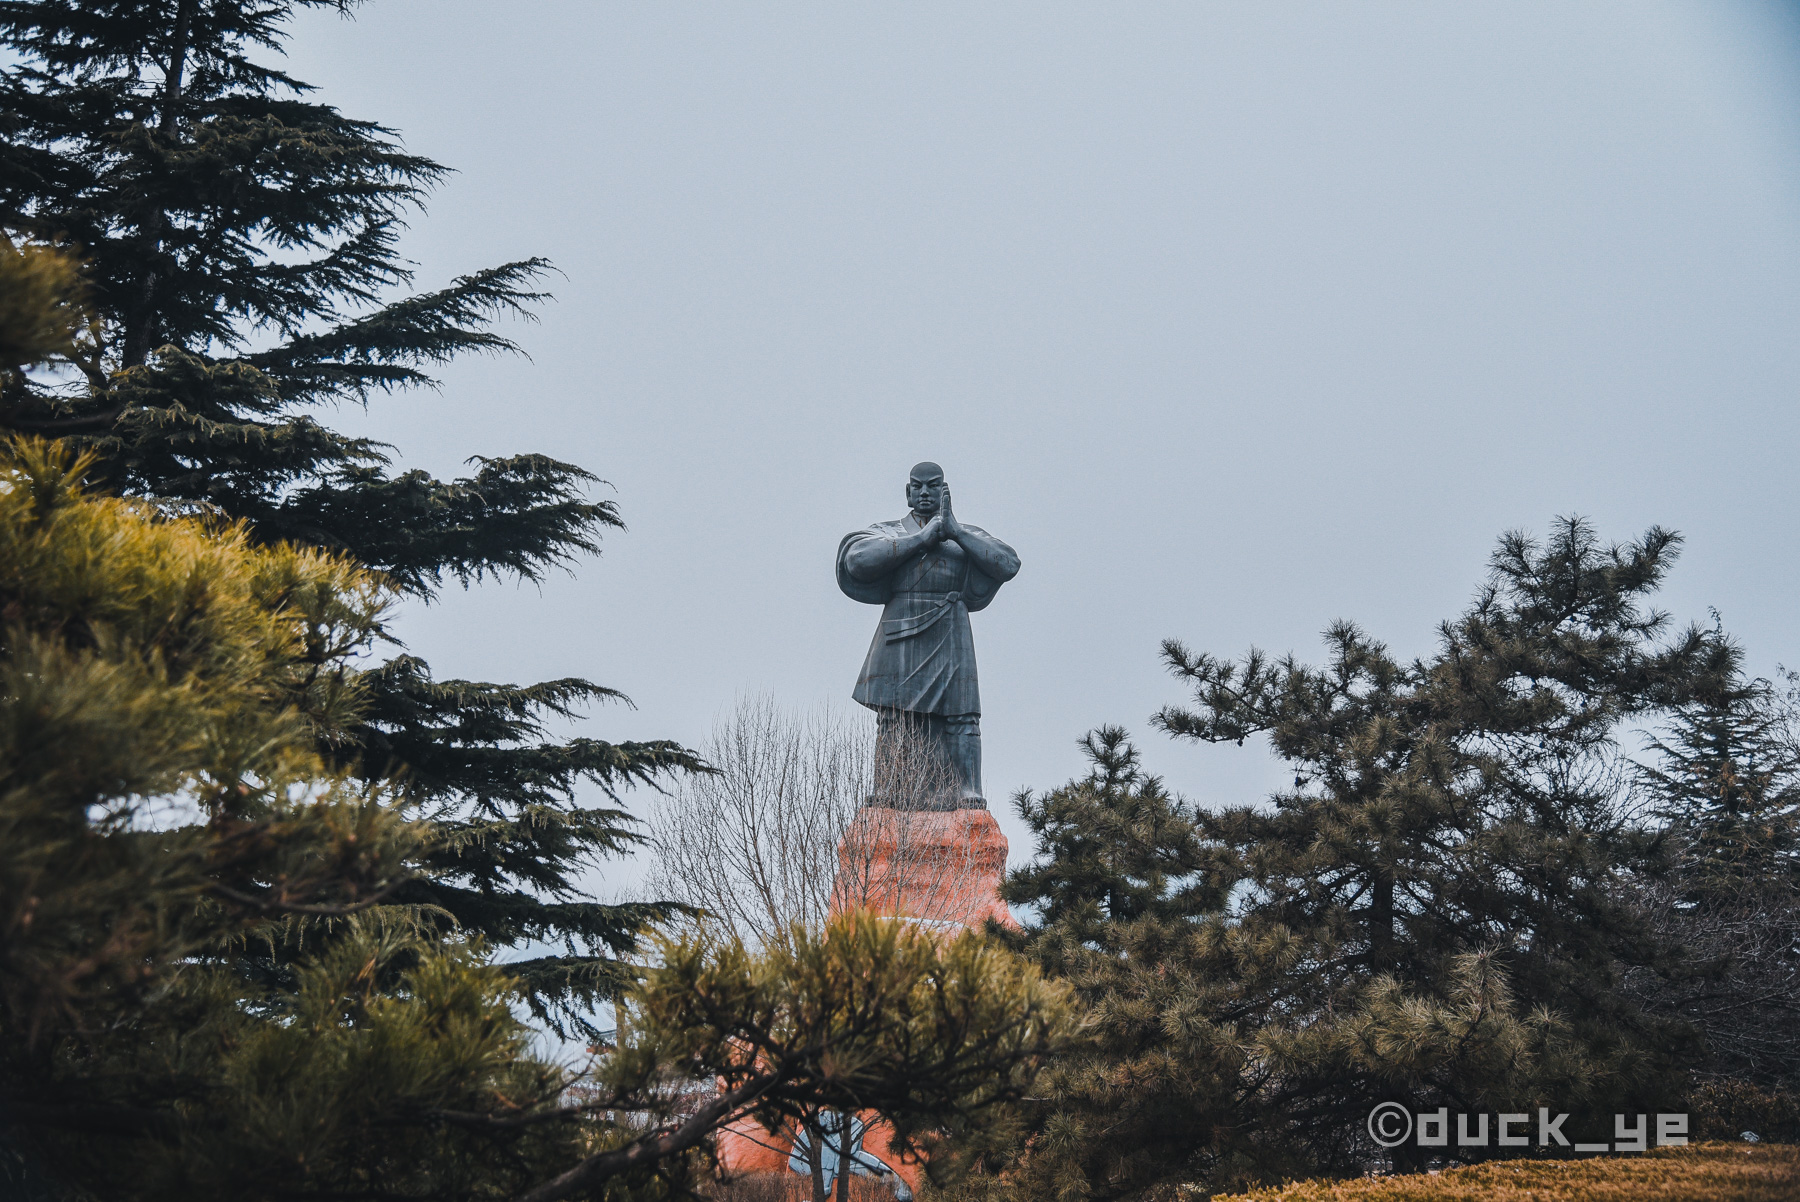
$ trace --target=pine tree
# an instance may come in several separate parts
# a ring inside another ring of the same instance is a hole
[[[121,494],[188,503],[247,523],[253,538],[348,553],[416,597],[502,575],[532,580],[597,548],[600,532],[621,525],[613,503],[588,499],[589,472],[539,454],[482,460],[472,476],[448,481],[390,467],[389,447],[329,429],[320,411],[434,383],[430,371],[460,354],[516,350],[492,325],[501,316],[529,318],[550,265],[536,258],[474,272],[433,293],[395,296],[412,275],[397,246],[404,221],[445,169],[405,150],[392,129],[342,114],[262,57],[279,51],[288,19],[305,8],[350,12],[354,0],[12,0],[0,4],[0,40],[14,56],[0,83],[0,218],[15,237],[65,246],[80,257],[93,318],[69,350],[62,375],[13,371],[0,388],[0,428],[63,439],[91,453],[95,481]],[[615,804],[576,804],[584,781],[607,794],[697,766],[674,742],[549,741],[544,724],[618,693],[576,678],[523,686],[434,679],[426,663],[405,655],[364,676],[365,720],[327,751],[371,781],[402,771],[441,831],[407,900],[433,906],[498,944],[549,941],[564,952],[515,964],[540,1018],[583,1025],[582,1008],[612,983],[610,955],[628,947],[649,910],[593,904],[576,885],[582,865],[636,837]]]
[[[1199,811],[1167,797],[1116,729],[1089,739],[1090,777],[1019,805],[1039,837],[1039,863],[1012,876],[1006,897],[1041,909],[1022,942],[1050,970],[1068,977],[1092,1010],[1093,1044],[1058,1065],[1019,1196],[1123,1197],[1302,1172],[1355,1171],[1386,1159],[1362,1127],[1375,1103],[1493,1113],[1547,1105],[1605,1122],[1612,1112],[1675,1102],[1694,1047],[1686,1025],[1648,1011],[1620,992],[1622,969],[1667,963],[1667,952],[1631,896],[1636,879],[1655,866],[1655,835],[1631,821],[1619,728],[1727,689],[1738,653],[1715,632],[1678,630],[1645,603],[1674,559],[1676,536],[1655,529],[1635,544],[1604,546],[1583,522],[1569,520],[1545,546],[1513,534],[1502,540],[1490,580],[1462,617],[1442,625],[1436,653],[1407,663],[1347,622],[1331,627],[1325,666],[1253,652],[1237,663],[1165,644],[1166,663],[1194,689],[1191,705],[1164,709],[1155,722],[1176,737],[1228,743],[1264,735],[1295,781],[1265,804]],[[1395,1163],[1417,1164],[1419,1150],[1395,1149]]]
[[[1065,987],[1043,980],[1035,967],[974,931],[952,937],[861,910],[833,916],[815,930],[796,923],[787,938],[757,949],[702,929],[661,941],[655,963],[624,995],[620,1047],[600,1068],[590,1111],[624,1110],[647,1119],[630,1137],[600,1148],[577,1167],[522,1196],[522,1202],[547,1202],[582,1195],[662,1157],[695,1147],[726,1123],[755,1124],[785,1140],[821,1112],[878,1114],[890,1127],[894,1151],[921,1159],[934,1182],[955,1180],[974,1158],[1018,1148],[1017,1107],[1032,1089],[1042,1063],[1067,1039],[1073,1023]],[[848,1172],[838,1175],[838,1202],[848,1199]]]
[[[1271,812],[1248,807],[1222,811],[1209,832],[1243,857],[1242,879],[1254,892],[1247,914],[1308,936],[1334,951],[1317,969],[1326,990],[1386,972],[1431,991],[1455,954],[1498,948],[1521,999],[1605,1025],[1630,1022],[1613,1004],[1611,961],[1647,956],[1613,884],[1643,853],[1637,832],[1619,808],[1622,761],[1615,739],[1622,721],[1653,716],[1724,688],[1737,661],[1734,647],[1695,626],[1669,636],[1667,615],[1644,607],[1677,553],[1678,537],[1656,529],[1634,544],[1602,545],[1585,523],[1569,518],[1543,547],[1520,535],[1507,535],[1494,557],[1492,578],[1468,612],[1441,628],[1437,653],[1405,664],[1349,623],[1330,629],[1331,661],[1321,669],[1252,653],[1237,665],[1166,644],[1166,662],[1195,689],[1193,707],[1164,709],[1157,724],[1177,737],[1234,742],[1260,732],[1295,770],[1295,789],[1276,796]]]
[[[512,1014],[513,983],[468,941],[432,938],[393,897],[428,836],[396,791],[333,773],[315,750],[319,738],[348,731],[362,699],[350,660],[373,640],[392,597],[381,581],[337,555],[254,543],[244,528],[142,502],[87,495],[80,482],[88,462],[31,439],[0,445],[0,938],[0,1181],[28,1164],[43,1196],[167,1199],[390,1193],[449,1199],[511,1193],[580,1159],[584,1141],[569,1123],[461,1133],[445,1125],[443,1112],[503,1118],[551,1110],[567,1075],[531,1054],[532,1032]],[[286,945],[281,974],[261,971],[255,948]]]
[[[1746,890],[1791,887],[1800,865],[1800,753],[1786,728],[1772,687],[1767,681],[1735,682],[1728,690],[1675,711],[1666,723],[1663,736],[1649,741],[1657,761],[1641,768],[1644,783],[1670,831],[1680,877],[1692,901],[1699,902],[1710,893],[1738,894]]]
[[[1143,769],[1123,729],[1108,726],[1080,741],[1090,772],[1045,794],[1022,793],[1015,802],[1036,838],[1036,860],[1010,874],[1001,891],[1006,901],[1034,909],[1032,924],[1014,941],[1053,977],[1071,984],[1087,1018],[1082,1037],[1051,1064],[1036,1092],[1045,1100],[1027,1160],[1007,1184],[1018,1198],[1106,1198],[1144,1196],[1173,1184],[1204,1182],[1219,1188],[1262,1174],[1244,1168],[1306,1167],[1281,1157],[1276,1141],[1261,1138],[1241,1033],[1243,989],[1213,964],[1227,935],[1216,853],[1201,838],[1198,815]]]
[[[1639,768],[1640,783],[1664,825],[1665,871],[1643,881],[1635,893],[1657,931],[1679,950],[1673,964],[1633,974],[1629,984],[1646,1005],[1694,1023],[1705,1037],[1707,1056],[1702,1068],[1713,1091],[1781,1090],[1800,1096],[1800,755],[1795,751],[1793,694],[1781,694],[1768,681],[1733,680],[1728,688],[1675,711],[1649,745],[1655,760]],[[1765,1120],[1754,1123],[1766,1137],[1771,1133]],[[1723,1133],[1736,1136],[1741,1124]]]

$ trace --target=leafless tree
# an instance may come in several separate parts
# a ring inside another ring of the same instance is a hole
[[[701,750],[714,772],[690,777],[679,791],[657,804],[648,821],[655,864],[649,881],[654,896],[681,901],[703,912],[708,923],[755,946],[783,942],[792,922],[816,928],[834,908],[859,907],[953,922],[976,874],[975,852],[960,838],[953,814],[930,808],[957,786],[954,774],[922,734],[898,723],[877,743],[872,719],[831,709],[787,710],[765,695],[743,698],[715,729]]]

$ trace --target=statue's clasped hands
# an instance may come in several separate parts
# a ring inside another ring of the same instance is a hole
[[[933,544],[947,539],[956,540],[962,535],[962,529],[953,512],[949,487],[945,485],[939,489],[939,512],[931,520],[928,529]]]

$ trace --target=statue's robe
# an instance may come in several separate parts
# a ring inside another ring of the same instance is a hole
[[[895,566],[888,574],[873,581],[859,581],[847,571],[847,553],[863,539],[894,540],[922,529],[912,514],[899,521],[882,522],[844,537],[837,554],[837,578],[842,592],[856,600],[885,607],[852,697],[867,707],[939,715],[979,714],[980,706],[976,663],[969,613],[986,607],[1001,584],[976,566],[961,546],[949,538]],[[971,525],[968,530],[993,538]]]

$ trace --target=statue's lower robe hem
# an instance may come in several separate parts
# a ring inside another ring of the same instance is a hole
[[[881,625],[877,628],[852,695],[854,700],[872,709],[948,716],[980,712],[979,684],[968,611],[959,600],[948,601],[917,594],[902,594],[888,602]],[[930,619],[921,629],[908,629],[905,623],[922,618]]]

